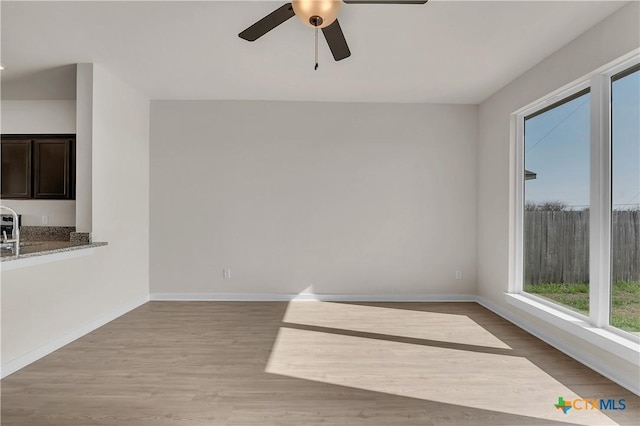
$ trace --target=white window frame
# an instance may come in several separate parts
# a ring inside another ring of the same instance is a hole
[[[576,325],[585,329],[597,328],[613,336],[604,336],[620,342],[619,338],[636,343],[640,342],[640,337],[610,325],[611,237],[611,127],[611,77],[640,63],[640,49],[629,54],[513,113],[512,122],[515,126],[514,142],[515,166],[514,210],[513,227],[514,236],[511,240],[515,242],[512,270],[512,284],[506,300],[524,310],[574,333]],[[525,117],[576,94],[586,88],[590,88],[591,100],[590,192],[590,212],[589,271],[590,275],[589,294],[589,316],[585,315],[561,305],[523,291],[524,243],[523,227],[524,215],[524,191],[525,175],[524,136]],[[593,336],[585,336],[593,341]]]

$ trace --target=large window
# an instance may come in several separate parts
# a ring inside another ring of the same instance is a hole
[[[590,92],[586,89],[524,118],[524,159],[526,174],[524,190],[524,283],[524,290],[585,314],[589,313],[589,216],[590,194]]]
[[[578,83],[573,87],[542,101],[518,114],[518,173],[517,206],[516,290],[538,301],[586,320],[596,326],[640,335],[640,120],[640,66],[638,56],[621,62]]]
[[[635,333],[640,332],[640,67],[636,66],[611,77],[611,127],[612,149],[612,175],[611,250],[611,295],[610,322],[612,326]]]

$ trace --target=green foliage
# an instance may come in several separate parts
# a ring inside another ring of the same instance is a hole
[[[640,316],[636,315],[637,316],[622,314],[614,311],[612,314],[611,325],[626,331],[634,333],[640,332]]]
[[[567,284],[547,283],[544,284],[525,285],[525,291],[530,293],[537,294],[566,294],[589,293],[589,284]]]
[[[569,207],[566,203],[562,201],[547,201],[538,203],[531,201],[526,201],[524,206],[526,211],[564,211]]]

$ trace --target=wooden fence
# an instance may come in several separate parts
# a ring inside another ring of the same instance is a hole
[[[524,218],[524,284],[555,283],[589,283],[589,211],[525,211]],[[612,282],[627,281],[640,281],[640,210],[612,212]]]

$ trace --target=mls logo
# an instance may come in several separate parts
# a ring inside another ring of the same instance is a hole
[[[564,401],[564,397],[558,397],[558,403],[554,405],[557,409],[561,410],[566,414],[572,408],[571,401]]]

